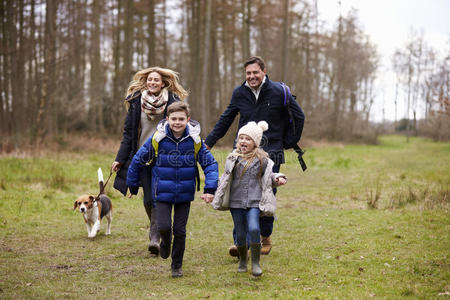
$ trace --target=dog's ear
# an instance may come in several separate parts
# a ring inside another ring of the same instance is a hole
[[[73,210],[75,210],[77,207],[77,201],[74,202],[74,206]]]
[[[94,201],[95,197],[91,195],[89,195],[89,199],[90,201]]]

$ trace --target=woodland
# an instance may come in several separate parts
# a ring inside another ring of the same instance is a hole
[[[450,50],[445,57],[438,56],[436,50],[426,44],[421,35],[411,36],[403,49],[398,49],[392,57],[392,66],[397,78],[395,99],[385,100],[395,104],[396,120],[374,123],[370,117],[374,102],[379,91],[374,83],[381,74],[379,52],[364,31],[356,11],[352,11],[336,20],[331,29],[326,28],[317,11],[317,0],[77,0],[2,0],[0,8],[1,23],[0,68],[0,130],[5,137],[14,143],[24,138],[31,141],[42,141],[48,138],[75,133],[120,137],[126,112],[124,102],[126,89],[133,76],[138,70],[152,66],[166,67],[178,71],[182,85],[191,93],[187,99],[192,109],[194,118],[202,123],[203,134],[209,132],[229,102],[233,88],[244,82],[243,61],[252,55],[260,55],[266,60],[268,77],[272,80],[286,82],[306,114],[304,137],[349,142],[376,142],[377,135],[396,130],[409,135],[425,135],[437,140],[448,140],[450,135],[449,98]],[[406,103],[407,111],[397,111],[398,102]]]

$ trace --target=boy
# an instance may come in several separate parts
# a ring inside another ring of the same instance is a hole
[[[162,120],[158,125],[156,133],[142,146],[133,158],[127,174],[127,183],[132,194],[137,194],[141,168],[151,161],[153,165],[152,170],[152,195],[155,199],[157,208],[156,223],[161,236],[160,251],[160,256],[165,259],[172,255],[172,277],[183,277],[182,262],[185,248],[186,234],[186,226],[190,209],[190,202],[194,200],[197,174],[196,164],[197,160],[205,173],[205,183],[204,192],[201,198],[206,201],[212,201],[218,183],[218,164],[212,155],[205,147],[201,141],[200,135],[200,124],[194,120],[190,122],[190,113],[188,105],[182,102],[177,102],[168,106],[166,120]],[[196,159],[195,146],[201,144]],[[174,211],[173,226],[171,221],[172,207]],[[173,246],[171,251],[171,243],[173,233]],[[158,148],[154,151],[155,141]]]

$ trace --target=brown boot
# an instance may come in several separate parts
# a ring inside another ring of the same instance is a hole
[[[229,249],[229,252],[230,256],[234,257],[238,257],[239,259],[239,254],[238,249],[236,245],[232,245]]]
[[[261,236],[261,243],[262,245],[261,250],[261,254],[266,255],[268,255],[270,252],[272,248],[272,245],[270,235],[269,237],[265,237]]]

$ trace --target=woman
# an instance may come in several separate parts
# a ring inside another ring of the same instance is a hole
[[[158,122],[166,116],[166,109],[172,102],[183,100],[187,97],[188,93],[178,82],[178,74],[171,70],[158,67],[152,67],[140,71],[135,74],[127,90],[125,103],[127,107],[127,114],[124,126],[123,137],[116,158],[112,165],[112,169],[117,173],[114,183],[114,187],[126,196],[128,189],[126,181],[128,167],[133,157],[139,148],[152,136],[156,129]],[[144,196],[143,198],[144,206],[150,222],[150,231],[149,235],[150,243],[148,249],[151,254],[159,255],[160,236],[156,224],[156,213],[155,204],[151,196],[151,167],[145,167],[141,173],[141,184]]]

